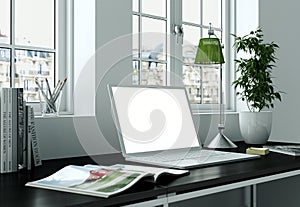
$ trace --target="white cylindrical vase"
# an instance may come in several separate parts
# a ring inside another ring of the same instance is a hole
[[[247,144],[265,144],[268,140],[271,132],[272,124],[272,112],[270,111],[263,111],[259,112],[240,112],[239,115],[239,122],[241,135],[243,136],[244,140]]]

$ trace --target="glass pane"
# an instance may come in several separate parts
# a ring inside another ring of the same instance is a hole
[[[132,4],[133,8],[133,11],[138,12],[139,12],[139,0],[133,0],[132,2],[133,6]]]
[[[29,102],[38,102],[39,100],[38,91],[38,87],[35,83],[35,78],[38,78],[40,83],[43,90],[45,90],[47,86],[46,85],[45,78],[48,79],[51,90],[53,90],[54,84],[54,54],[52,53],[35,51],[27,50],[16,50],[15,59],[16,57],[16,70],[15,83],[15,87],[22,87],[24,90],[24,99]]]
[[[186,87],[190,101],[190,102],[195,104],[197,103],[201,103],[201,71],[200,67],[197,66],[185,65],[183,67],[183,82]]]
[[[139,17],[135,15],[133,15],[133,21],[132,19],[133,25],[132,32],[133,38],[132,45],[133,43],[132,47],[133,51],[132,50],[133,54],[133,58],[138,58],[139,56],[139,20],[138,22],[139,18]]]
[[[9,49],[1,48],[0,49],[0,87],[10,87],[10,51]]]
[[[142,58],[145,59],[162,60],[166,60],[166,22],[162,20],[158,20],[150,18],[142,18]]]
[[[0,18],[0,43],[4,43],[9,44],[10,42],[10,1],[8,0],[0,0],[0,13],[1,17]]]
[[[16,12],[15,10],[16,16],[15,18],[16,22],[16,29],[15,27],[16,35],[16,44],[21,45],[30,45],[39,47],[54,48],[54,0],[15,0]]]
[[[182,21],[186,22],[190,22],[200,24],[200,14],[201,16],[200,7],[200,0],[183,0],[182,3]]]
[[[166,64],[159,63],[153,62],[148,62],[144,61],[146,62],[142,62],[141,76],[141,80],[140,84],[143,85],[166,85]]]
[[[208,26],[210,22],[211,23],[213,27],[221,28],[221,2],[223,1],[217,0],[203,0],[203,11],[202,9],[203,15],[203,24]]]
[[[166,0],[143,0],[141,1],[142,7],[142,13],[145,13],[158,16],[165,17],[166,17]]]
[[[183,25],[184,35],[184,41],[182,49],[183,49],[182,53],[184,62],[187,63],[194,63],[194,61],[196,54],[199,41],[200,37],[200,28],[191,26]]]
[[[219,67],[203,67],[203,103],[206,104],[217,104],[219,100]]]

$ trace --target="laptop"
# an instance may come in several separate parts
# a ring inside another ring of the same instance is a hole
[[[114,120],[118,133],[122,154],[126,160],[136,162],[180,169],[187,169],[217,164],[256,158],[260,156],[240,153],[226,152],[207,149],[203,149],[195,128],[185,87],[172,87],[126,86],[110,86],[109,84],[108,88],[111,101]]]

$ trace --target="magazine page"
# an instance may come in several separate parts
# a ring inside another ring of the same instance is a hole
[[[57,172],[45,178],[40,180],[27,183],[26,186],[37,187],[75,193],[88,195],[92,195],[102,197],[107,197],[111,195],[116,194],[125,190],[129,188],[143,177],[149,175],[149,173],[140,171],[128,170],[119,169],[115,167],[95,166],[90,165],[82,166],[69,165],[63,168]]]
[[[269,148],[270,151],[286,154],[295,156],[299,156],[300,154],[300,145],[267,145],[269,146],[264,146],[268,148]]]
[[[121,169],[131,171],[137,171],[153,174],[154,178],[154,181],[156,181],[159,176],[163,174],[173,175],[176,176],[185,175],[189,173],[189,170],[182,170],[166,168],[157,167],[153,167],[136,165],[117,164],[109,167],[116,169]],[[90,168],[97,168],[98,165],[84,165]]]
[[[154,176],[154,181],[156,181],[159,176],[163,174],[165,174],[177,176],[188,174],[190,172],[187,170],[181,170],[165,168],[155,167],[141,166],[133,165],[129,165],[117,164],[110,167],[120,168],[119,169],[127,170],[132,171],[130,170],[137,171],[152,173]]]

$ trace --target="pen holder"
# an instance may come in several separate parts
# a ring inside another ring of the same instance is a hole
[[[62,93],[61,93],[56,97],[54,97],[50,98],[48,94],[49,93],[47,93],[40,91],[39,90],[40,105],[41,109],[41,113],[42,117],[55,117],[59,116],[59,112],[61,99]],[[46,100],[45,95],[45,93],[47,98]],[[43,92],[44,94],[44,95],[42,94]]]

